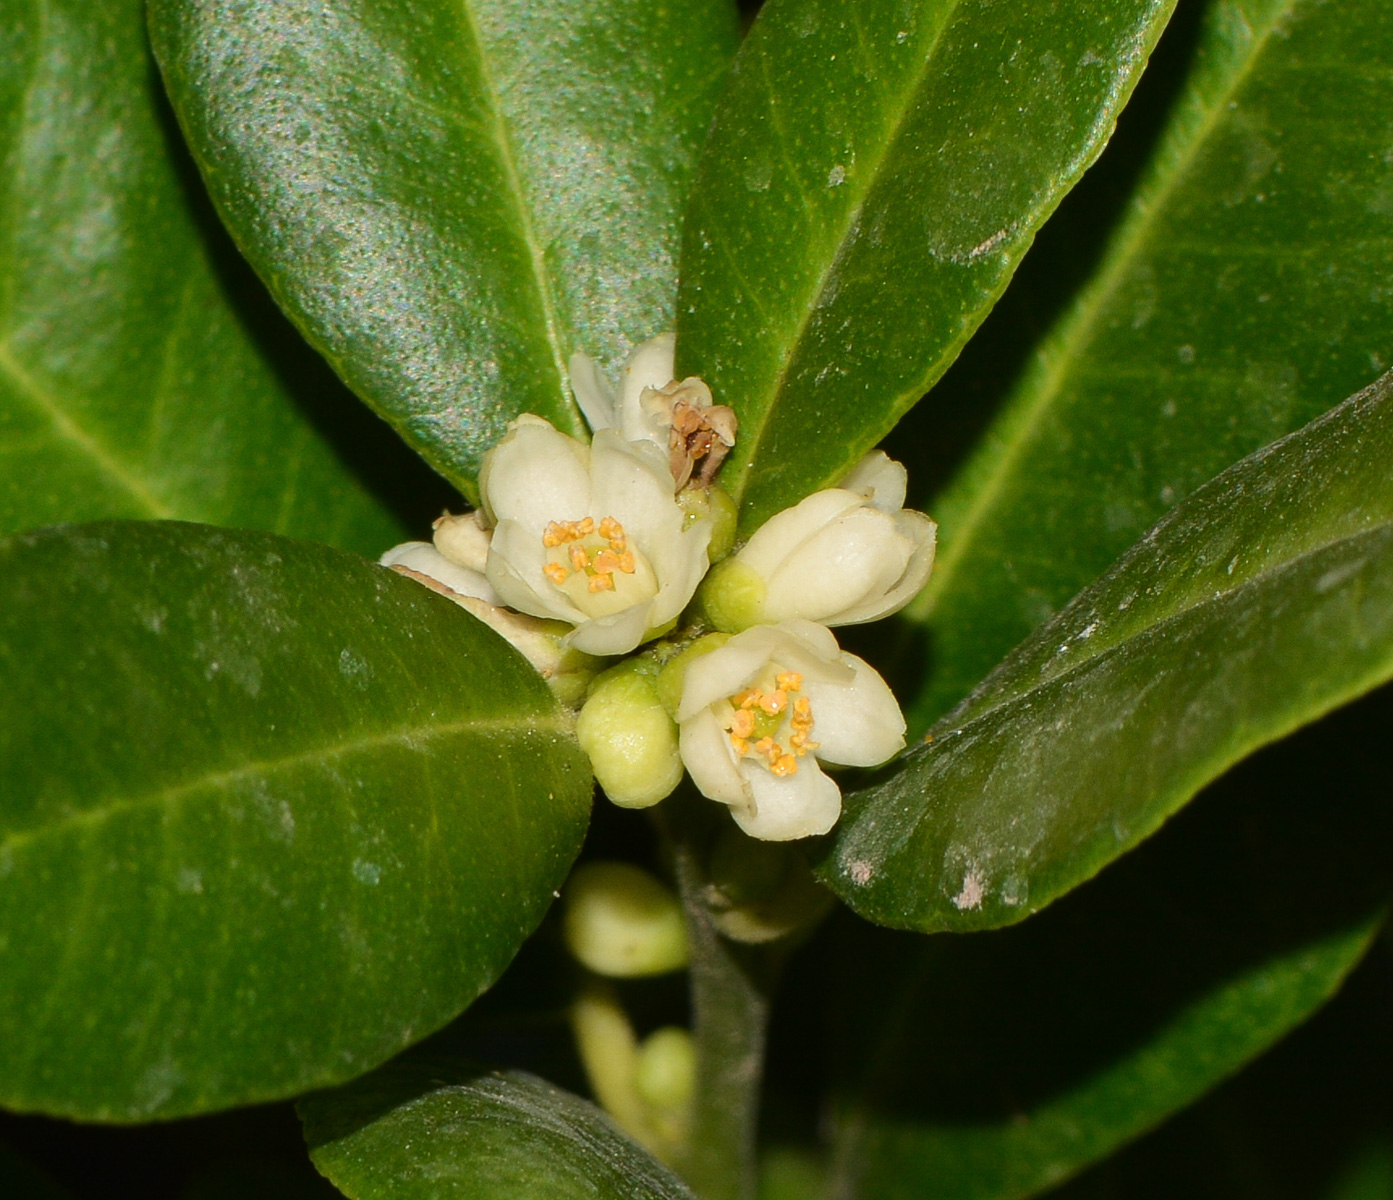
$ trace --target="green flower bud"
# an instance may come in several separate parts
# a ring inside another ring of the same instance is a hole
[[[711,538],[707,548],[708,560],[714,564],[728,556],[735,544],[738,514],[737,506],[728,493],[718,486],[707,488],[696,487],[683,490],[676,499],[686,515],[689,526],[704,518],[711,521]]]
[[[720,648],[730,639],[730,635],[723,633],[713,633],[697,640],[684,648],[665,663],[657,676],[656,685],[658,698],[669,715],[675,719],[680,703],[687,668],[698,659]]]
[[[563,936],[570,951],[583,965],[597,974],[621,978],[657,975],[682,968],[688,962],[688,944],[682,910],[674,893],[657,879],[636,866],[615,862],[596,862],[583,865],[574,872],[566,888]]]
[[[660,701],[652,664],[635,658],[597,676],[577,720],[576,737],[590,759],[597,779],[608,797],[620,807],[643,808],[655,804],[669,795],[681,780],[683,770],[678,747],[677,726]]]
[[[676,1027],[663,1027],[651,1034],[639,1047],[635,1070],[635,1086],[640,1097],[662,1113],[681,1117],[689,1106],[695,1089],[696,1059],[693,1039],[687,1030]]]
[[[784,842],[768,842],[750,838],[732,827],[722,833],[714,849],[709,870],[713,893],[710,903],[713,920],[722,934],[732,940],[752,944],[769,942],[812,927],[830,910],[834,898],[816,882],[799,848]]]
[[[717,629],[730,633],[740,632],[762,622],[768,586],[762,576],[738,557],[727,559],[710,570],[698,591],[698,602],[709,620]]]

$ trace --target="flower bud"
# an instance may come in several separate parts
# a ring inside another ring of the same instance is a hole
[[[451,562],[483,574],[486,566],[491,534],[482,524],[483,513],[476,511],[459,515],[444,513],[433,523],[433,542],[436,549]]]
[[[624,808],[645,808],[657,803],[670,794],[681,780],[683,770],[678,746],[677,726],[659,699],[654,666],[637,658],[610,669],[596,679],[577,720],[576,736],[590,759],[595,776],[611,801]]]
[[[616,862],[594,862],[583,865],[574,872],[566,887],[563,933],[568,949],[587,969],[604,976],[626,978],[661,974],[685,967],[688,960],[688,945],[683,914],[675,894],[652,875],[633,865]]]
[[[680,1118],[685,1115],[695,1090],[696,1058],[692,1035],[686,1030],[672,1025],[655,1030],[639,1047],[635,1067],[635,1085],[639,1096],[660,1113]]]
[[[705,636],[688,645],[667,661],[659,672],[656,681],[658,697],[668,714],[675,719],[680,703],[687,668],[694,662],[729,642],[731,634],[715,633]]]
[[[840,486],[817,492],[767,521],[740,550],[707,575],[698,595],[705,611],[716,627],[731,632],[798,617],[831,626],[862,623],[883,618],[903,607],[924,587],[933,566],[937,526],[924,514],[903,508],[904,468],[877,451],[862,461]]]

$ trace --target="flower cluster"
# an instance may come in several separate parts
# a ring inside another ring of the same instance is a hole
[[[835,487],[818,491],[765,523],[740,547],[734,547],[734,506],[714,478],[737,436],[737,420],[699,378],[674,379],[674,338],[666,334],[636,349],[614,390],[589,358],[576,354],[570,364],[574,395],[594,434],[588,443],[562,433],[537,415],[521,415],[482,462],[479,511],[437,520],[432,543],[409,542],[384,554],[381,563],[437,589],[487,621],[529,657],[564,701],[580,707],[576,732],[608,797],[623,807],[646,807],[668,796],[686,772],[703,795],[728,806],[739,828],[758,840],[785,841],[827,832],[841,815],[841,790],[822,765],[875,767],[904,747],[905,723],[892,693],[872,666],[840,649],[829,627],[877,620],[902,608],[923,588],[933,565],[936,527],[925,515],[905,508],[906,470],[879,451],[871,453]],[[628,655],[647,643],[647,648],[601,671],[602,659]]]

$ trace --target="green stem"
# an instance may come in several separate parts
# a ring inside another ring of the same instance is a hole
[[[691,950],[690,975],[697,1068],[689,1140],[679,1168],[700,1200],[754,1200],[757,1189],[757,1125],[770,998],[784,954],[779,948],[739,945],[719,935],[707,906],[708,882],[705,868],[710,828],[705,813],[686,807],[686,813],[663,824],[674,854],[676,876],[687,919]]]

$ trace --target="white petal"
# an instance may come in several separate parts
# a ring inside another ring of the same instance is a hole
[[[902,577],[913,553],[914,543],[898,530],[894,518],[871,507],[859,506],[834,520],[805,541],[767,581],[764,612],[770,620],[801,617],[829,624],[843,623],[846,611],[869,600],[877,600]]]
[[[385,567],[402,566],[434,579],[459,595],[478,598],[492,604],[499,604],[499,596],[483,574],[452,562],[445,558],[432,544],[420,541],[403,543],[384,553],[378,562]]]
[[[643,343],[632,352],[620,374],[619,396],[616,407],[619,426],[628,440],[646,439],[657,444],[665,453],[667,449],[666,429],[657,429],[642,410],[641,397],[645,388],[661,389],[674,380],[675,334],[668,332]]]
[[[906,723],[894,695],[879,674],[864,660],[844,652],[840,659],[854,671],[854,682],[845,686],[828,685],[815,681],[805,681],[803,689],[811,703],[813,721],[812,738],[820,744],[816,754],[820,760],[840,765],[867,767],[877,766],[886,761],[905,746]]]
[[[516,521],[539,537],[549,522],[581,519],[590,513],[590,447],[555,430],[548,422],[527,414],[515,421],[508,435],[485,456],[480,478],[480,490],[492,521]]]
[[[790,620],[775,626],[756,626],[733,637],[723,646],[692,663],[687,669],[677,719],[681,722],[708,705],[733,694],[754,680],[771,661],[802,674],[806,682],[815,680],[828,685],[850,685],[854,678],[854,671],[844,663],[832,634],[823,627],[807,621]]]
[[[709,707],[681,723],[679,741],[680,755],[697,788],[708,798],[742,809],[750,802],[745,779],[737,767],[734,753],[727,734]]]
[[[889,458],[882,450],[868,452],[837,486],[863,495],[868,503],[884,512],[892,513],[903,507],[907,491],[907,471],[903,465]]]
[[[591,507],[588,511],[598,521],[608,516],[616,518],[624,527],[626,535],[651,555],[650,545],[673,536],[682,528],[683,515],[674,497],[672,477],[665,457],[648,442],[626,442],[613,430],[597,433],[591,448]]]
[[[600,656],[624,654],[638,646],[650,628],[654,627],[651,613],[652,605],[651,600],[606,616],[581,622],[567,640],[568,644],[585,653]]]
[[[584,614],[547,580],[542,571],[546,558],[539,534],[514,521],[502,521],[494,532],[487,564],[487,579],[504,603],[532,616],[557,619],[577,624],[585,620]]]
[[[571,356],[568,364],[572,389],[580,409],[592,431],[618,427],[618,421],[615,410],[615,396],[613,390],[592,359],[583,353],[576,353]]]
[[[754,762],[742,763],[742,772],[753,793],[753,804],[745,808],[734,807],[731,815],[746,833],[761,840],[784,841],[825,833],[831,829],[841,814],[841,796],[839,787],[809,759],[802,759],[796,774],[779,778]]]
[[[789,558],[795,555],[804,543],[829,523],[863,505],[862,497],[840,489],[826,489],[808,496],[798,504],[777,514],[762,525],[737,554],[737,558],[766,579],[770,579]]]
[[[914,549],[900,579],[879,597],[868,596],[865,602],[844,611],[832,624],[843,625],[864,623],[881,619],[898,611],[913,600],[924,588],[932,571],[935,555],[937,526],[930,518],[914,510],[903,509],[894,516],[897,530],[913,543]]]
[[[677,617],[688,604],[709,567],[708,548],[712,530],[709,522],[701,522],[651,546],[651,563],[660,585],[650,616],[651,627],[660,627]]]
[[[481,523],[482,514],[476,511],[459,515],[445,514],[434,523],[433,542],[436,549],[452,562],[479,572],[485,571],[491,533]]]

